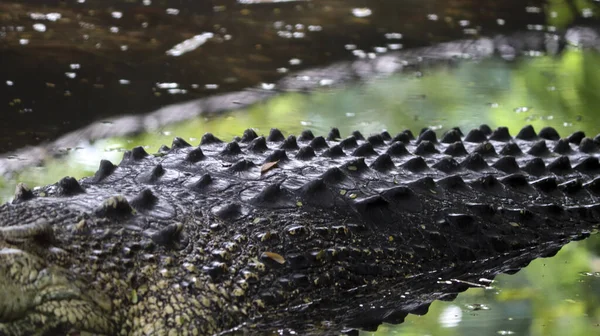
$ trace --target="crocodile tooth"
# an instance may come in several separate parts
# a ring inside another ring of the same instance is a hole
[[[572,170],[572,169],[569,157],[565,156],[560,156],[560,157],[556,159],[547,165],[547,169],[551,172],[555,174],[564,174]]]
[[[342,157],[346,155],[340,145],[335,145],[325,150],[321,156],[326,157],[335,158]]]
[[[230,142],[229,144],[228,142],[224,149],[219,153],[222,155],[231,156],[238,155],[242,153],[241,149],[238,143],[236,142]]]
[[[196,191],[200,192],[206,190],[207,187],[213,183],[213,178],[207,173],[202,176],[199,180],[190,186],[190,188]]]
[[[23,183],[18,183],[15,189],[14,198],[12,202],[14,204],[16,204],[32,199],[34,196],[33,192],[29,189],[27,185]]]
[[[471,182],[472,186],[487,190],[491,190],[496,189],[501,186],[501,185],[497,178],[492,175],[486,175],[484,176],[476,179]]]
[[[228,220],[238,218],[242,216],[243,214],[243,209],[241,205],[237,203],[228,203],[227,205],[221,206],[213,210],[214,215],[223,220]]]
[[[138,161],[144,158],[149,155],[144,149],[144,148],[140,146],[136,146],[138,147],[134,147],[131,151],[125,151],[121,163],[124,164],[133,162]]]
[[[402,133],[398,133],[392,140],[393,143],[398,142],[405,144],[407,144],[411,141],[410,136],[403,132]]]
[[[301,147],[295,157],[300,160],[309,160],[316,156],[316,155],[313,148],[309,146],[304,146],[306,147]]]
[[[267,138],[267,141],[272,142],[279,142],[285,140],[285,138],[281,131],[279,129],[275,128],[271,128],[269,135]]]
[[[558,188],[565,193],[569,194],[573,194],[579,192],[583,187],[581,180],[577,179],[572,179],[562,183],[558,185]]]
[[[383,131],[380,133],[381,137],[385,140],[383,141],[388,141],[392,140],[392,138],[389,132],[387,131]]]
[[[62,178],[57,184],[58,188],[58,193],[63,196],[68,196],[77,194],[82,193],[84,193],[84,190],[77,180],[75,178],[66,176],[68,177],[66,177]]]
[[[175,137],[172,142],[171,148],[174,149],[178,149],[187,147],[191,147],[191,145],[186,141],[180,137]]]
[[[480,143],[488,140],[486,136],[481,130],[477,129],[472,129],[466,136],[464,140],[465,141],[467,142]]]
[[[321,176],[322,179],[325,183],[330,184],[338,184],[342,182],[347,179],[347,177],[341,169],[337,167],[332,167],[325,171]]]
[[[265,158],[265,163],[271,162],[275,162],[280,161],[280,162],[287,161],[289,160],[287,156],[286,151],[281,149],[276,149],[278,150],[275,150]]]
[[[403,143],[401,142],[395,142],[390,145],[386,151],[386,153],[390,155],[391,156],[397,157],[401,156],[408,155],[410,154]]]
[[[414,153],[417,155],[421,155],[436,154],[440,152],[435,148],[435,147],[433,142],[426,140],[422,140],[416,148]]]
[[[460,167],[459,163],[454,160],[454,159],[447,157],[435,163],[432,167],[445,173],[450,173],[456,170]]]
[[[296,150],[299,149],[299,146],[298,146],[296,137],[293,135],[289,135],[284,141],[280,147],[280,149],[292,150]]]
[[[401,132],[405,134],[408,136],[409,140],[415,140],[415,136],[414,135],[410,129],[405,129],[405,130]]]
[[[129,203],[125,197],[118,195],[120,196],[113,196],[108,198],[99,206],[94,210],[95,214],[99,217],[120,218],[130,216],[134,214],[135,210],[131,207]]]
[[[145,183],[154,183],[158,181],[165,173],[165,170],[161,164],[158,164],[154,167],[153,167],[151,171],[142,175],[140,180]]]
[[[550,154],[550,150],[548,148],[545,140],[539,140],[529,149],[527,153],[533,156],[546,156]]]
[[[426,129],[420,134],[416,142],[418,144],[419,144],[423,141],[428,141],[432,143],[437,143],[437,139],[436,134],[433,130],[429,129]]]
[[[243,133],[243,134],[240,140],[243,143],[248,143],[258,137],[257,133],[252,129],[246,129]]]
[[[572,151],[568,141],[565,139],[559,139],[555,145],[553,149],[553,152],[560,154],[566,154],[571,152]]]
[[[495,162],[492,166],[497,169],[503,172],[508,173],[514,173],[520,170],[519,166],[518,165],[514,156],[503,156]]]
[[[314,139],[315,137],[311,130],[305,130],[303,131],[302,131],[300,136],[298,138],[299,141],[309,141]]]
[[[456,228],[465,233],[469,234],[476,233],[477,229],[475,218],[471,215],[467,214],[455,213],[447,214],[444,217],[445,222],[452,226],[450,227]]]
[[[585,153],[592,153],[598,151],[598,147],[594,141],[594,140],[591,139],[586,137],[581,140],[581,142],[579,146],[579,151]]]
[[[364,141],[365,139],[361,132],[357,130],[353,131],[351,135],[355,137],[356,140],[360,141]]]
[[[203,152],[200,147],[196,147],[186,154],[185,161],[192,163],[195,163],[203,159],[205,156],[203,153]]]
[[[267,186],[263,189],[254,197],[249,201],[252,204],[258,206],[272,208],[277,208],[282,206],[287,207],[294,206],[295,202],[293,201],[291,193],[287,190],[281,187],[281,183],[276,183]]]
[[[319,206],[320,207],[330,207],[334,205],[335,200],[334,196],[327,186],[322,178],[319,178],[308,182],[301,187],[298,191],[299,196],[303,202]]]
[[[463,178],[459,175],[452,175],[445,177],[437,181],[438,185],[439,185],[445,189],[456,190],[463,190],[468,189],[468,187]]]
[[[575,169],[583,173],[587,173],[589,174],[593,173],[597,173],[600,168],[600,163],[598,158],[593,156],[588,156],[579,162],[574,168]]]
[[[582,131],[576,131],[567,137],[568,142],[571,143],[578,145],[579,145],[582,139],[586,137],[584,132]]]
[[[429,191],[433,190],[437,188],[437,185],[435,181],[431,177],[427,176],[416,180],[412,182],[408,183],[408,186],[412,188],[424,190]]]
[[[540,158],[534,158],[526,163],[522,168],[522,170],[523,170],[530,174],[534,176],[540,176],[544,174],[546,169],[546,167],[544,161]]]
[[[370,221],[377,224],[382,224],[389,221],[393,218],[393,211],[388,201],[379,195],[374,195],[376,196],[372,196],[358,200],[354,204],[356,210],[365,218]]]
[[[358,147],[358,144],[355,137],[354,136],[350,136],[340,141],[339,145],[344,149],[349,149],[353,148]]]
[[[494,147],[491,143],[488,142],[484,142],[479,145],[474,149],[472,153],[477,153],[483,156],[496,156],[497,154]]]
[[[116,167],[113,163],[108,160],[102,160],[100,161],[99,168],[94,175],[94,176],[92,180],[94,182],[98,182],[102,180],[110,175],[115,171]]]
[[[364,172],[369,170],[368,166],[366,165],[365,161],[366,160],[362,157],[355,159],[345,163],[342,167],[344,171],[348,171],[351,174],[360,174]]]
[[[247,147],[249,151],[256,153],[261,153],[269,149],[267,145],[266,140],[263,136],[259,136],[250,141],[249,145]]]
[[[514,174],[510,174],[500,179],[500,182],[510,187],[515,188],[521,188],[529,186],[529,183],[526,176],[522,174],[516,173]]]
[[[367,142],[371,144],[374,147],[384,146],[385,145],[385,141],[382,135],[380,134],[374,134],[376,135],[372,135],[367,138]]]
[[[313,149],[318,150],[329,147],[324,137],[320,136],[318,136],[311,140],[310,145]]]
[[[560,136],[556,130],[552,127],[544,127],[539,131],[538,136],[543,139],[555,141],[560,139]]]
[[[478,153],[471,153],[473,154],[469,154],[462,162],[461,165],[467,169],[475,171],[478,171],[489,167],[487,163],[482,156]]]
[[[403,164],[402,163],[402,167],[414,173],[421,172],[425,170],[430,169],[429,168],[425,161],[422,157],[418,156],[407,161]]]
[[[598,177],[596,178],[584,185],[587,188],[595,194],[598,195],[600,195],[600,177]]]
[[[499,141],[503,142],[510,141],[512,138],[507,127],[498,127],[497,129],[493,131],[489,138],[490,140]]]
[[[450,144],[455,142],[459,142],[461,141],[461,137],[459,133],[456,130],[452,129],[451,129],[443,135],[440,141],[442,143]]]
[[[507,156],[518,156],[524,153],[522,151],[521,149],[516,143],[512,141],[503,146],[503,147],[500,151],[500,155]]]
[[[554,191],[558,188],[558,184],[556,178],[552,176],[551,177],[547,177],[536,180],[532,182],[530,184],[543,192],[548,193],[550,193]]]
[[[170,246],[175,244],[179,241],[184,228],[184,225],[181,223],[172,223],[150,235],[151,240],[158,245],[165,246]]]
[[[479,130],[486,136],[488,136],[492,134],[492,129],[486,124],[482,124],[479,126]]]
[[[365,142],[354,150],[352,153],[353,156],[364,157],[372,156],[374,155],[378,155],[378,154],[374,149],[372,144],[368,142]]]
[[[516,137],[518,139],[529,141],[536,139],[537,137],[535,130],[532,125],[527,125],[520,130]]]
[[[468,155],[468,153],[462,142],[455,142],[451,144],[444,150],[444,154],[454,156],[452,157],[463,156]]]
[[[497,209],[492,205],[488,203],[466,203],[467,208],[473,213],[479,216],[486,217],[491,217],[497,214]]]
[[[245,159],[241,159],[235,163],[230,167],[230,170],[237,172],[247,171],[256,166],[253,162]]]
[[[386,153],[379,156],[375,159],[371,165],[371,168],[378,171],[382,172],[386,172],[395,168],[395,166],[389,154]]]
[[[158,201],[158,198],[153,194],[151,190],[146,188],[142,191],[130,201],[130,205],[135,209],[139,210],[148,209],[152,208]]]
[[[202,136],[201,140],[200,145],[208,145],[222,143],[223,141],[216,137],[211,133],[206,133]]]
[[[332,141],[336,141],[339,139],[341,139],[341,135],[339,129],[334,127],[334,128],[331,129],[327,137],[327,140]]]

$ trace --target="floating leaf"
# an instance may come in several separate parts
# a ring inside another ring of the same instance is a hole
[[[261,167],[261,174],[263,174],[270,170],[274,168],[276,168],[277,164],[278,164],[279,160],[277,161],[264,163]]]

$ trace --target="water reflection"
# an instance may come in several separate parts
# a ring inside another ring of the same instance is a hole
[[[287,73],[344,60],[377,57],[386,52],[435,44],[446,41],[542,28],[551,32],[574,21],[584,8],[594,9],[593,2],[582,1],[573,9],[563,5],[563,1],[553,1],[548,7],[543,0],[523,2],[519,0],[501,1],[381,1],[365,3],[359,0],[290,1],[158,1],[92,0],[73,2],[26,0],[0,2],[0,52],[3,60],[0,66],[0,81],[13,83],[0,89],[0,101],[7,110],[0,115],[0,152],[6,152],[30,144],[37,144],[86,125],[91,122],[118,115],[146,113],[164,105],[218,93],[234,91],[276,81]],[[155,83],[178,82],[179,90],[158,90]],[[69,64],[80,64],[79,68],[71,69]]]
[[[381,325],[376,333],[363,332],[362,335],[530,335],[596,335],[600,327],[600,299],[597,294],[600,287],[600,279],[591,275],[600,270],[598,251],[600,236],[596,235],[585,241],[571,243],[563,248],[557,255],[549,259],[538,259],[515,275],[499,275],[489,289],[470,289],[452,302],[438,301],[432,304],[427,315],[421,316],[409,315],[401,325]],[[448,328],[449,322],[456,322],[460,315],[460,321]]]

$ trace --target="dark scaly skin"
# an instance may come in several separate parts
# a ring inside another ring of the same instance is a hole
[[[335,128],[326,139],[308,133],[286,139],[275,129],[266,139],[249,130],[227,145],[208,133],[197,148],[179,139],[153,157],[140,148],[127,152],[118,167],[104,160],[95,176],[77,181],[71,178],[32,191],[20,184],[12,204],[0,205],[0,335],[44,335],[83,332],[108,335],[206,335],[220,333],[262,333],[287,327],[321,333],[337,332],[361,319],[368,324],[401,321],[407,312],[423,313],[428,303],[465,289],[464,284],[522,267],[534,258],[553,254],[569,240],[583,238],[598,227],[600,184],[596,142],[577,133],[561,141],[553,129],[534,130],[526,127],[514,139],[502,127],[493,133],[485,126],[464,136],[456,129],[439,138],[429,129],[415,140],[408,130],[393,138],[386,132],[363,139],[359,132],[343,140]]]

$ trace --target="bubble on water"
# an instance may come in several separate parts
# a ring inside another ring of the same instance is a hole
[[[368,8],[364,7],[366,8],[353,8],[352,10],[352,14],[356,17],[361,17],[359,18],[366,17],[372,15],[372,10]]]
[[[452,328],[458,326],[462,320],[462,312],[461,308],[455,305],[450,305],[443,310],[439,317],[439,322],[442,327],[447,328]]]
[[[180,12],[180,10],[175,8],[167,8],[166,11],[167,14],[172,15],[178,15]]]
[[[121,12],[115,11],[111,13],[111,16],[116,19],[121,19],[123,15],[123,13]]]
[[[41,23],[37,23],[33,25],[33,29],[36,31],[41,32],[45,32],[46,30],[46,25]]]

